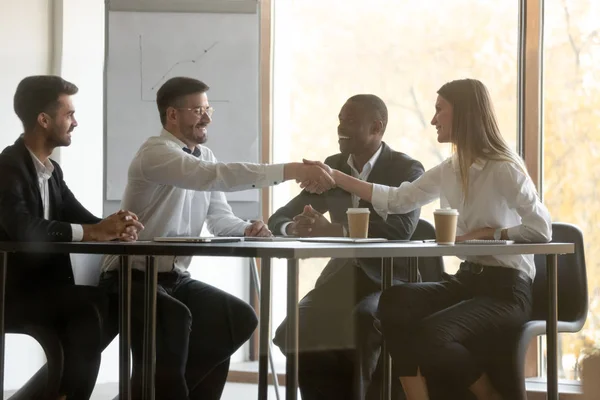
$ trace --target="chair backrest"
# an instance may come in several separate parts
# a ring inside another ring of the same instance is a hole
[[[423,282],[434,282],[442,280],[442,274],[444,271],[444,263],[442,257],[424,257],[419,259],[419,263],[418,268]],[[435,228],[431,223],[423,219],[419,219],[416,229],[411,238],[413,240],[422,240],[435,239]]]
[[[586,320],[588,309],[588,294],[583,234],[577,226],[570,224],[557,222],[552,224],[552,242],[574,243],[576,251],[572,254],[559,255],[557,275],[558,279],[558,321],[573,323],[574,332],[580,330]],[[542,255],[535,255],[536,273],[533,290],[533,320],[546,320],[548,305],[547,287],[546,256]]]

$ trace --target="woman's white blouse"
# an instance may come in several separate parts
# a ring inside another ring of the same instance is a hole
[[[520,242],[547,242],[551,240],[552,233],[551,218],[547,208],[541,203],[533,182],[520,168],[511,162],[499,161],[484,161],[471,165],[469,172],[469,189],[468,202],[464,202],[459,170],[454,158],[449,158],[437,166],[427,171],[418,179],[412,182],[403,182],[400,187],[390,187],[377,184],[373,185],[372,201],[374,208],[390,214],[403,214],[440,198],[440,207],[450,207],[458,210],[459,214],[457,229],[457,235],[462,235],[484,227],[499,228],[508,228],[508,238]],[[466,260],[486,265],[510,267],[524,271],[533,279],[535,275],[534,255],[515,255],[513,256],[490,256],[466,257]]]

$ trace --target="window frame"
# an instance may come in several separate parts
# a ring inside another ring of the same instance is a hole
[[[519,0],[519,42],[518,71],[517,150],[523,159],[530,175],[541,197],[543,192],[543,62],[544,0]],[[536,337],[530,344],[526,355],[525,368],[526,377],[540,376],[542,362],[541,345],[541,337]]]

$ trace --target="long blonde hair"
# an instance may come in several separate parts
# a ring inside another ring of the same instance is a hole
[[[522,160],[508,145],[500,133],[492,102],[488,91],[483,83],[475,79],[463,79],[447,82],[436,92],[453,106],[453,119],[451,137],[454,152],[458,159],[458,163],[465,204],[468,200],[469,188],[469,167],[479,159],[512,162],[527,174],[526,168]]]

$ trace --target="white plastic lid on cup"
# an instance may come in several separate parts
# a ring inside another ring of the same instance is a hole
[[[445,215],[459,215],[459,214],[458,210],[454,209],[447,207],[449,208],[437,209],[434,212],[434,214]]]
[[[370,209],[368,208],[348,208],[346,212],[348,214],[363,214],[370,213]]]

